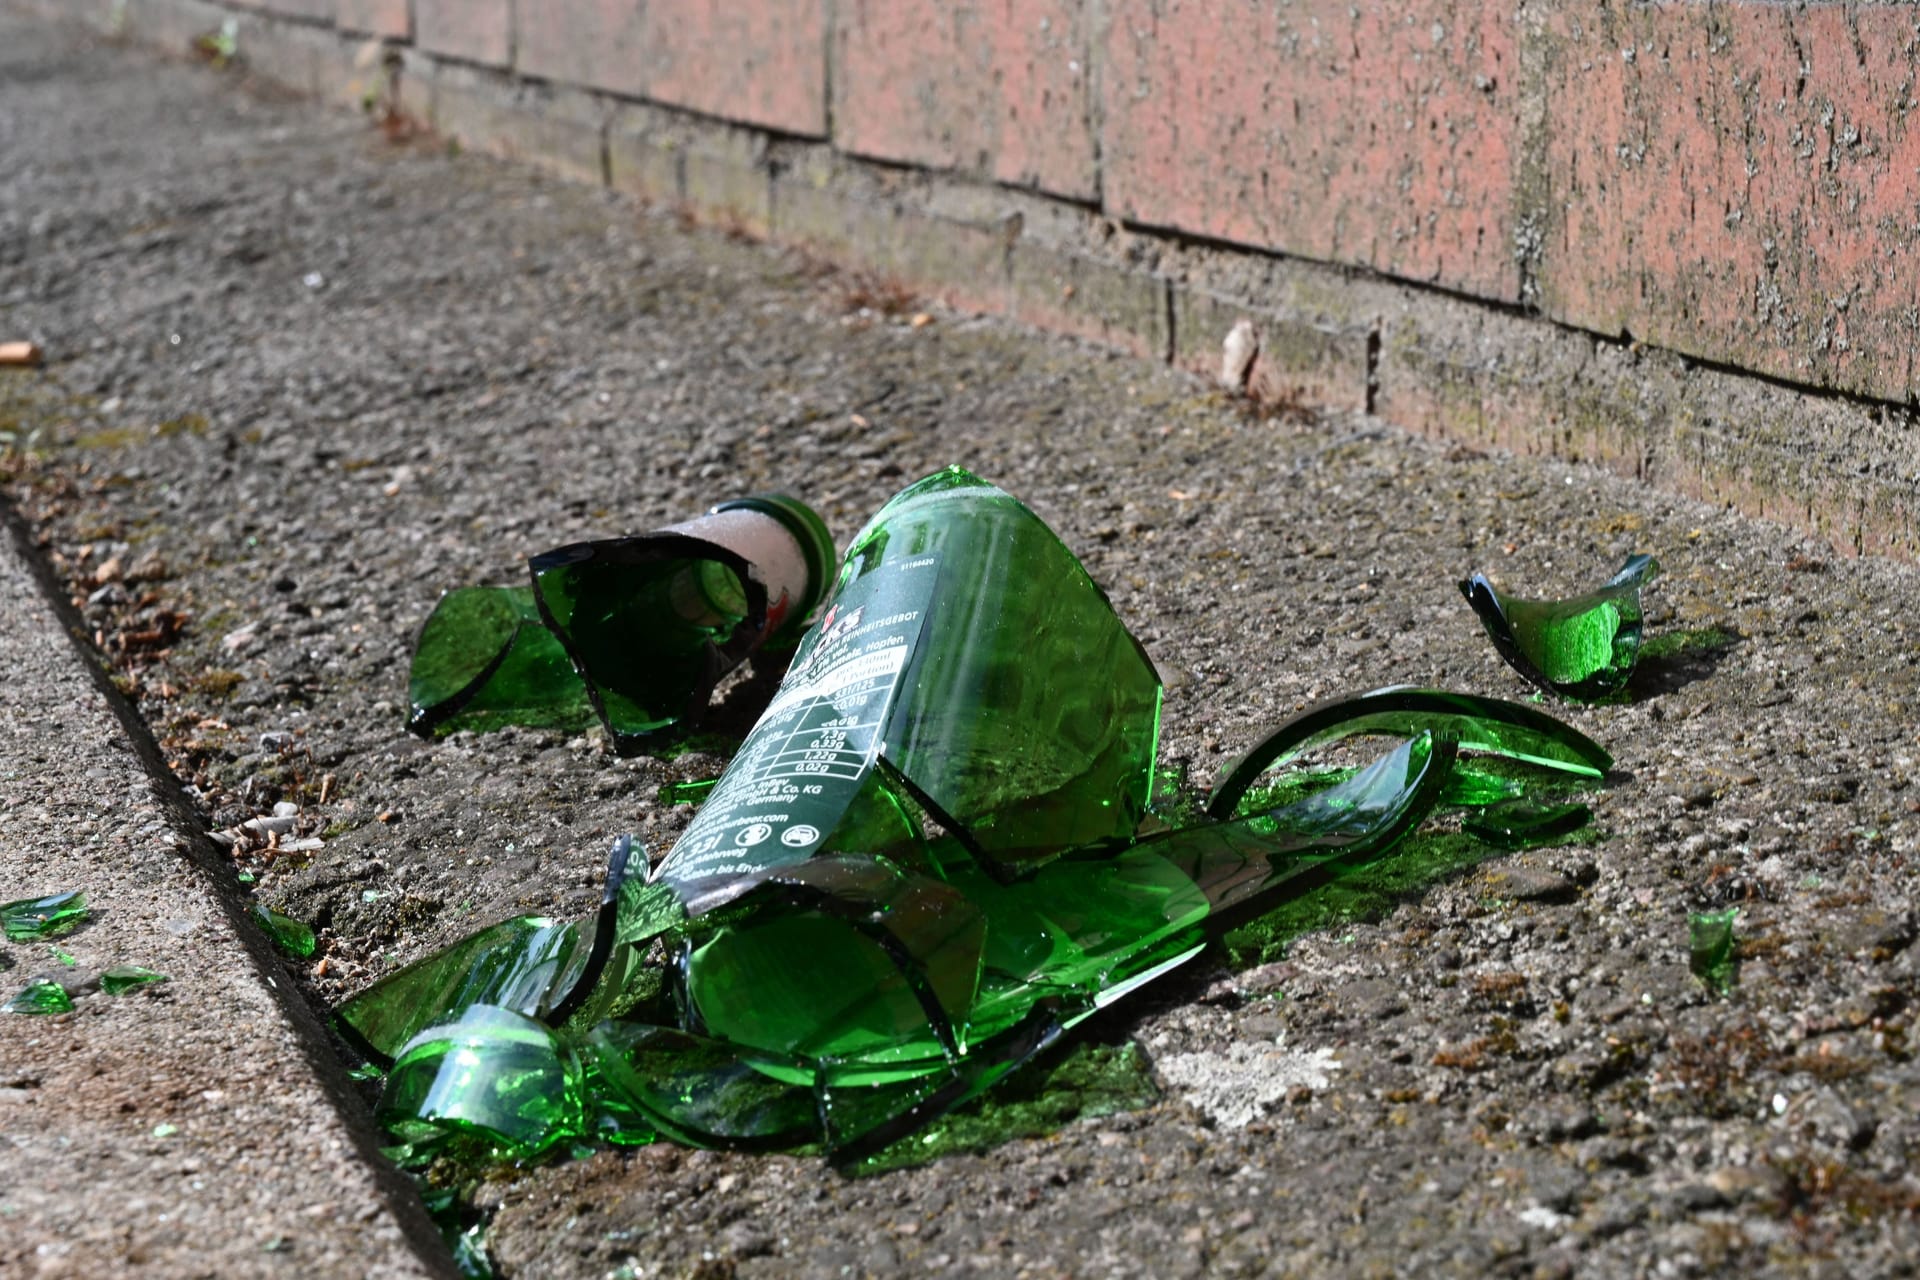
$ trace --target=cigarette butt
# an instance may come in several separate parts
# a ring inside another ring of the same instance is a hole
[[[9,341],[0,343],[0,366],[38,367],[41,363],[43,356],[41,348],[35,343],[28,341]]]

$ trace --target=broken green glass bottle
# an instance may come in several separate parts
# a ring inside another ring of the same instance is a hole
[[[584,542],[548,551],[529,560],[540,615],[569,655],[619,752],[632,755],[661,732],[696,717],[706,706],[718,680],[763,646],[797,634],[826,592],[836,550],[818,514],[789,496],[772,493],[721,503],[699,518],[636,537]]]
[[[89,914],[83,891],[74,890],[32,899],[19,900],[0,905],[0,927],[8,940],[17,942],[47,940],[69,933],[85,920]]]
[[[123,964],[112,966],[102,972],[100,976],[101,989],[108,995],[117,996],[150,985],[169,981],[168,975],[139,966]]]
[[[255,903],[250,908],[251,917],[264,929],[275,946],[287,954],[300,958],[310,958],[317,948],[316,935],[310,926],[263,904]]]
[[[64,1013],[73,1011],[74,1006],[70,997],[59,983],[46,979],[38,979],[31,982],[0,1009],[4,1013],[35,1015]]]
[[[1660,571],[1653,557],[1642,554],[1631,556],[1617,573],[1594,592],[1569,600],[1539,601],[1502,596],[1483,574],[1476,573],[1458,584],[1504,660],[1524,677],[1546,691],[1572,700],[1591,701],[1609,696],[1624,687],[1638,659],[1643,631],[1642,587]]]
[[[766,494],[719,504],[701,517],[639,536],[570,544],[530,559],[531,587],[466,587],[444,595],[422,629],[409,674],[410,728],[423,735],[517,724],[569,731],[602,720],[621,754],[631,754],[666,729],[697,719],[719,679],[764,645],[778,646],[796,637],[826,589],[836,552],[824,525],[811,508],[784,494]]]
[[[854,540],[822,618],[804,638],[773,701],[674,848],[650,877],[626,876],[615,857],[598,918],[575,925],[526,919],[495,926],[383,980],[342,1007],[340,1022],[375,1060],[415,1057],[413,1082],[388,1088],[380,1113],[404,1142],[430,1141],[452,1120],[480,1125],[501,1150],[531,1150],[582,1134],[622,1144],[669,1140],[754,1149],[819,1143],[842,1158],[873,1150],[991,1086],[1084,1019],[1193,958],[1221,922],[1386,854],[1449,794],[1504,798],[1512,789],[1479,777],[1456,781],[1459,752],[1485,753],[1590,781],[1611,765],[1600,746],[1532,707],[1432,690],[1393,688],[1312,708],[1265,738],[1212,793],[1206,818],[1172,802],[1150,815],[1161,688],[1149,661],[1075,558],[1031,511],[979,478],[952,468],[905,489]],[[528,1054],[526,1024],[552,1033],[552,1054],[578,1053],[578,1104],[541,1115],[564,1132],[535,1137],[493,1114],[494,1055]],[[1373,762],[1278,789],[1260,780],[1314,748],[1365,735],[1393,738]],[[500,1039],[449,1031],[475,1010],[519,1030]]]

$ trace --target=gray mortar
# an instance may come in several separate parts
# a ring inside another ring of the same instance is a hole
[[[47,371],[0,377],[0,427],[40,431],[47,448],[7,486],[108,649],[170,608],[189,622],[157,663],[119,670],[212,830],[293,800],[318,853],[245,858],[257,894],[317,923],[324,954],[286,974],[323,1005],[482,923],[523,911],[584,911],[612,837],[630,830],[658,857],[689,816],[655,802],[659,782],[717,770],[717,756],[615,760],[600,739],[515,731],[422,744],[401,731],[409,640],[442,589],[516,577],[523,556],[576,538],[656,527],[737,493],[783,486],[817,503],[839,538],[917,474],[961,461],[1023,496],[1080,553],[1167,678],[1163,757],[1204,779],[1262,730],[1311,700],[1404,680],[1521,698],[1452,585],[1474,567],[1537,596],[1585,588],[1642,548],[1667,565],[1650,598],[1655,631],[1723,627],[1739,639],[1718,657],[1648,666],[1630,704],[1564,712],[1617,755],[1595,842],[1484,861],[1376,916],[1346,921],[1243,973],[1204,959],[1089,1028],[1167,1063],[1161,1104],[909,1171],[850,1182],[815,1160],[647,1149],[506,1172],[483,1190],[506,1275],[1183,1274],[1901,1274],[1918,1255],[1914,1062],[1913,729],[1920,642],[1913,571],[1879,560],[1843,560],[1779,527],[1663,495],[1603,469],[1431,442],[1341,411],[1315,420],[1262,417],[1179,372],[940,308],[928,324],[851,304],[885,300],[789,252],[686,228],[604,192],[423,145],[394,145],[362,122],[276,101],[229,77],[0,20],[11,75],[0,83],[0,315],[52,354]],[[1687,912],[1737,902],[1748,950],[1734,995],[1715,1001],[1687,973]],[[1221,1088],[1265,1063],[1291,1090],[1226,1107]],[[145,580],[108,591],[96,569],[116,556]],[[736,732],[752,719],[746,688],[721,717]]]

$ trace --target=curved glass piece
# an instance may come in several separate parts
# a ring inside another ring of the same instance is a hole
[[[409,728],[423,736],[465,729],[485,731],[511,724],[534,725],[567,731],[586,728],[596,719],[584,685],[562,646],[541,620],[531,587],[464,587],[444,594],[427,620],[416,643],[409,679]]]
[[[1180,867],[1204,893],[1215,913],[1250,901],[1289,880],[1336,860],[1352,860],[1382,853],[1418,826],[1442,796],[1456,757],[1456,744],[1429,731],[1402,743],[1365,768],[1332,787],[1283,807],[1160,835],[1137,846]]]
[[[1592,810],[1584,802],[1541,803],[1525,800],[1517,800],[1493,805],[1480,812],[1462,816],[1462,831],[1488,844],[1511,850],[1526,849],[1557,840],[1584,828],[1592,821]]]
[[[1690,969],[1714,994],[1723,995],[1730,991],[1737,977],[1737,942],[1734,930],[1739,908],[1728,908],[1720,911],[1689,914]]]
[[[589,947],[581,945],[583,931],[590,942],[594,922],[557,921],[540,917],[517,917],[483,929],[386,977],[340,1006],[335,1015],[342,1032],[364,1053],[382,1063],[393,1060],[406,1042],[427,1028],[458,1018],[469,1007],[482,1004],[500,1007],[526,1016],[547,1013],[556,990],[568,990],[570,961],[584,960]]]
[[[517,1158],[533,1155],[582,1132],[584,1111],[581,1068],[573,1052],[540,1022],[505,1008],[474,1004],[456,1022],[426,1029],[403,1045],[387,1077],[375,1114],[384,1125],[418,1145],[435,1137],[476,1136],[493,1150]]]
[[[632,1145],[643,1134],[656,1132],[688,1145],[740,1149],[786,1148],[816,1139],[819,1125],[812,1089],[773,1077],[760,1069],[736,1045],[676,1029],[631,1022],[603,1022],[585,1037],[590,1069],[601,1086],[601,1111],[597,1123],[600,1134]]]
[[[1624,686],[1638,660],[1643,628],[1640,589],[1659,572],[1659,565],[1650,555],[1632,555],[1613,577],[1592,593],[1566,600],[1538,601],[1500,595],[1483,574],[1476,573],[1458,584],[1504,660],[1524,677],[1546,691],[1574,700],[1589,701],[1606,697]]]
[[[1265,771],[1313,747],[1364,734],[1388,734],[1407,738],[1426,730],[1455,742],[1460,749],[1498,755],[1591,778],[1601,778],[1613,763],[1608,751],[1570,726],[1532,707],[1496,699],[1408,686],[1392,686],[1353,697],[1316,704],[1275,729],[1231,766],[1207,800],[1207,814],[1221,820],[1234,814],[1246,792]]]

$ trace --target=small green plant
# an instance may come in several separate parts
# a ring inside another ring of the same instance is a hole
[[[218,30],[198,37],[194,43],[194,50],[218,69],[223,69],[237,60],[239,52],[238,43],[239,27],[238,18],[229,17],[223,21]]]

